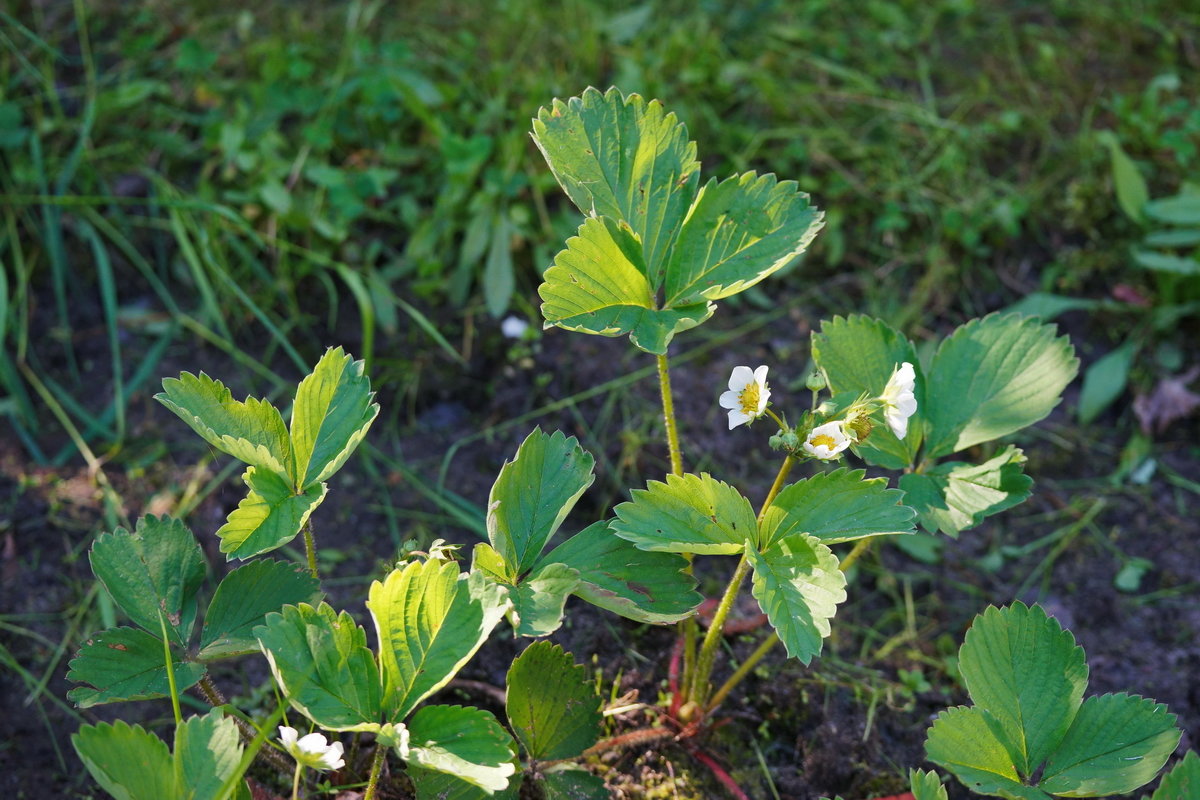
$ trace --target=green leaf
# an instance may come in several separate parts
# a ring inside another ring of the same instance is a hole
[[[1095,797],[1128,793],[1153,780],[1181,739],[1175,716],[1168,712],[1166,706],[1144,698],[1119,693],[1089,698],[1084,702],[1065,737],[1047,762],[1039,787],[1053,794],[1074,797]]]
[[[1177,247],[1192,247],[1200,244],[1200,229],[1194,228],[1185,228],[1181,229],[1171,229],[1154,231],[1146,235],[1143,241],[1145,245],[1152,247],[1162,247],[1166,248]]]
[[[613,533],[605,520],[589,526],[554,549],[542,559],[546,563],[563,563],[577,571],[580,583],[573,593],[590,603],[634,620],[651,623],[673,623],[690,616],[704,598],[695,590],[696,582],[688,570],[688,563],[684,557],[676,554],[641,550]]]
[[[1145,203],[1143,209],[1147,217],[1161,222],[1177,225],[1200,225],[1200,194],[1182,194]]]
[[[902,504],[904,493],[897,489],[889,489],[885,478],[864,479],[865,470],[838,469],[833,471],[820,473],[792,484],[780,491],[764,516],[760,526],[759,547],[765,549],[775,542],[794,533],[806,533],[829,545],[879,535],[913,533],[915,512]]]
[[[1002,610],[992,606],[975,619],[960,650],[959,668],[969,693],[1022,776],[1029,777],[1061,743],[1080,705],[1087,682],[1088,670],[1083,650],[1075,644],[1074,637],[1036,605],[1031,608],[1018,602]]]
[[[1144,209],[1149,199],[1149,193],[1145,180],[1138,171],[1133,162],[1121,147],[1118,138],[1110,131],[1100,131],[1097,136],[1098,140],[1110,150],[1113,179],[1119,205],[1128,218],[1136,222],[1141,222],[1144,218]]]
[[[701,554],[731,554],[741,552],[745,543],[757,535],[756,517],[749,501],[733,487],[704,474],[667,475],[667,482],[649,481],[645,490],[632,490],[632,500],[615,507],[617,518],[610,523],[613,532],[646,550]]]
[[[519,583],[510,593],[513,604],[516,634],[529,637],[546,636],[558,629],[562,622],[566,598],[579,586],[579,572],[562,563],[546,563],[539,566]]]
[[[382,684],[374,656],[367,646],[365,632],[347,612],[338,613],[325,602],[315,608],[306,603],[285,606],[281,612],[268,613],[264,624],[255,628],[254,632],[277,680],[291,704],[322,728],[341,731],[370,731],[378,729],[382,715]]]
[[[675,334],[699,325],[713,313],[713,304],[705,302],[661,310],[655,304],[654,290],[648,278],[640,244],[628,227],[607,217],[587,218],[579,228],[578,235],[567,240],[565,249],[555,257],[554,265],[545,272],[539,294],[543,301],[541,310],[548,326],[555,325],[568,330],[613,337],[628,334],[634,345],[648,352],[662,355]]]
[[[173,770],[171,754],[165,742],[139,726],[131,726],[119,720],[114,724],[83,725],[71,738],[74,747],[93,779],[116,800],[162,800],[175,797],[176,784]]]
[[[118,701],[150,699],[169,695],[170,688],[164,660],[163,640],[135,628],[118,627],[101,632],[88,639],[71,662],[67,679],[88,686],[75,686],[66,696],[81,708]],[[177,655],[172,652],[173,668],[177,690],[181,692],[198,682],[205,672],[204,665],[179,660]]]
[[[1004,309],[1004,313],[1015,313],[1031,317],[1038,317],[1048,323],[1063,313],[1075,310],[1091,310],[1103,307],[1106,301],[1099,301],[1094,299],[1066,296],[1043,292],[1033,292]]]
[[[916,800],[948,800],[947,792],[941,781],[940,777],[936,771],[926,771],[910,769],[909,774],[910,790]]]
[[[135,532],[120,528],[110,534],[103,534],[96,538],[89,554],[92,570],[114,601],[137,625],[154,634],[161,633],[160,616],[165,614],[168,630],[174,642],[186,647],[196,616],[196,594],[205,577],[206,565],[201,549],[189,529],[179,520],[148,515],[138,520]]]
[[[243,751],[236,724],[216,709],[203,716],[194,716],[176,727],[174,757],[177,773],[180,778],[179,791],[172,796],[192,800],[217,800],[226,781],[238,771]]]
[[[409,761],[421,767],[447,773],[484,789],[494,792],[504,790],[516,771],[516,749],[513,740],[491,713],[479,709],[459,706],[432,705],[423,707],[414,714],[408,724],[410,735]]]
[[[567,438],[560,430],[549,435],[536,428],[522,443],[513,461],[504,464],[489,496],[487,523],[489,541],[508,565],[510,580],[514,580],[534,566],[548,541],[582,494],[593,481],[594,458],[580,446],[574,437]]]
[[[921,444],[925,403],[925,382],[915,350],[909,340],[882,321],[861,315],[852,315],[823,322],[820,331],[812,334],[812,351],[815,362],[824,373],[832,394],[879,396],[897,367],[904,362],[912,363],[915,373],[914,393],[919,408],[909,422],[908,432],[904,440],[899,440],[886,425],[875,426],[867,440],[855,446],[856,451],[870,463],[892,469],[904,469],[911,465]]]
[[[376,624],[384,684],[384,704],[390,722],[402,721],[419,702],[446,684],[479,648],[510,606],[505,589],[478,573],[462,576],[454,562],[429,561],[424,563],[414,562],[389,574],[384,582],[372,582],[367,603]]]
[[[700,191],[687,217],[671,255],[665,278],[665,307],[672,308],[725,298],[749,288],[788,264],[807,248],[823,224],[823,213],[812,206],[808,195],[798,191],[795,181],[777,182],[775,175],[750,172],[718,182],[714,178]]]
[[[1127,382],[1128,374],[1139,345],[1137,339],[1129,339],[1124,344],[1102,357],[1086,370],[1078,407],[1078,417],[1080,422],[1085,425],[1091,422],[1123,392]]]
[[[496,792],[484,789],[445,772],[424,768],[414,763],[409,763],[404,771],[414,784],[416,800],[518,800],[523,775],[519,772],[515,774],[507,789]]]
[[[227,522],[215,533],[221,539],[220,550],[231,558],[245,559],[277,548],[292,540],[298,534],[311,513],[323,501],[326,491],[326,484],[316,484],[305,490],[303,494],[295,494],[287,482],[276,474],[250,466],[243,475],[243,480],[251,491],[227,517]]]
[[[1133,260],[1141,267],[1155,271],[1188,276],[1200,275],[1200,263],[1196,259],[1152,251],[1134,249],[1132,253]]]
[[[581,768],[566,764],[555,771],[546,771],[542,773],[542,786],[546,800],[606,800],[612,796],[608,790],[603,779]]]
[[[219,584],[206,613],[198,658],[208,660],[255,652],[260,648],[252,629],[263,623],[266,614],[280,610],[283,606],[312,600],[320,591],[319,582],[302,566],[270,559],[258,559],[233,570]]]
[[[1169,772],[1162,779],[1151,800],[1191,800],[1200,795],[1200,756],[1194,750],[1190,750],[1180,762]]]
[[[249,397],[243,402],[235,401],[230,390],[201,371],[199,377],[185,371],[178,379],[168,378],[162,381],[164,392],[154,395],[156,399],[175,413],[214,447],[247,463],[286,476],[291,462],[291,443],[281,415],[268,401]]]
[[[380,410],[378,404],[372,403],[373,394],[362,361],[355,361],[339,347],[329,349],[314,368],[313,372],[299,383],[292,414],[290,430],[295,459],[293,478],[297,487],[308,489],[325,480],[339,469],[362,440]]]
[[[1019,504],[1030,496],[1033,480],[1022,472],[1026,459],[1021,450],[1010,445],[982,464],[973,465],[962,462],[947,462],[939,464],[927,472],[902,475],[899,480],[900,489],[906,493],[904,502],[917,511],[922,526],[931,533],[941,531],[955,538],[962,531],[979,524],[983,519]]]
[[[573,758],[595,744],[600,734],[601,721],[600,702],[586,669],[575,664],[571,655],[558,646],[545,642],[534,642],[513,661],[507,676],[506,712],[511,726],[529,758],[539,761]]]
[[[813,537],[802,534],[793,534],[777,541],[761,553],[747,545],[747,553],[754,571],[752,593],[788,651],[788,655],[806,664],[821,651],[823,638],[830,634],[830,620],[836,612],[837,605],[846,599],[845,576],[838,567],[838,561],[829,548]]]
[[[508,220],[502,210],[496,213],[492,228],[491,241],[483,273],[483,287],[485,303],[490,314],[495,318],[499,318],[508,309],[515,286],[515,282],[511,246],[512,232]]]
[[[1036,787],[1027,786],[1022,783],[1004,745],[1000,742],[978,708],[957,707],[941,712],[928,732],[925,747],[928,760],[948,770],[975,793],[1008,798],[1012,800],[1050,800],[1050,796]]]
[[[657,101],[647,102],[636,93],[626,97],[613,87],[603,94],[591,87],[579,97],[553,102],[550,108],[541,108],[533,124],[533,137],[560,185],[584,215],[609,217],[627,223],[644,247],[650,285],[657,290],[668,254],[696,194],[700,168],[694,143],[688,140],[686,128]]]
[[[1061,390],[1074,378],[1079,366],[1067,337],[1058,337],[1056,327],[1016,315],[990,315],[963,325],[941,344],[934,358],[927,380],[926,412],[928,457],[937,457],[1004,436],[1041,420],[1059,403]]]

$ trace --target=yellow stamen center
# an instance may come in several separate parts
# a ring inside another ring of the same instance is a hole
[[[740,395],[741,409],[742,413],[751,416],[756,416],[759,412],[759,404],[760,392],[758,383],[751,383],[744,388]]]
[[[836,444],[835,440],[832,436],[823,434],[813,437],[810,441],[814,448],[817,447],[824,446],[828,449],[832,450]]]

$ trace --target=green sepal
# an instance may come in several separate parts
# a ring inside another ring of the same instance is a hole
[[[371,583],[367,604],[376,625],[380,651],[380,664],[384,685],[383,704],[388,722],[400,722],[425,698],[445,685],[479,648],[510,607],[507,590],[481,573],[461,575],[456,563],[433,561],[414,562],[389,574],[385,580]]]
[[[110,534],[102,534],[95,539],[89,554],[92,570],[114,601],[138,626],[154,634],[161,634],[160,616],[165,615],[168,631],[172,641],[186,648],[196,617],[196,594],[205,577],[206,565],[201,549],[189,529],[179,520],[148,515],[139,519],[134,532],[121,528]]]
[[[447,773],[490,792],[502,791],[508,787],[510,778],[516,773],[516,748],[513,739],[490,712],[470,707],[439,705],[429,705],[418,710],[407,723],[410,734],[408,763],[428,769]]]
[[[865,470],[851,470],[840,468],[829,472],[823,472],[791,484],[779,492],[760,523],[758,547],[764,549],[781,539],[795,533],[807,533],[828,545],[874,536],[913,533],[916,513],[904,504],[904,491],[887,488],[886,478],[865,479]]]
[[[690,616],[704,599],[695,589],[696,581],[688,569],[688,562],[683,556],[673,553],[645,551],[613,533],[607,520],[592,524],[551,551],[543,559],[545,563],[563,563],[576,571],[580,582],[574,593],[587,602],[633,620],[649,623],[673,623]]]
[[[633,490],[631,501],[620,504],[614,510],[617,518],[610,523],[613,532],[644,550],[700,554],[735,554],[742,551],[746,542],[757,537],[757,521],[749,501],[733,487],[704,474],[668,475],[666,482],[649,481],[645,490]]]
[[[916,510],[922,527],[932,533],[940,531],[956,538],[961,531],[977,526],[984,519],[1021,503],[1030,496],[1033,480],[1022,472],[1026,458],[1021,450],[1010,445],[982,464],[976,465],[960,462],[947,462],[937,465],[925,473],[910,473],[900,477],[899,486],[905,493],[905,503]]]
[[[313,372],[302,380],[298,387],[291,420],[290,434],[294,456],[292,479],[296,488],[306,490],[326,480],[342,466],[362,440],[379,412],[379,405],[374,403],[369,379],[364,373],[364,361],[355,361],[339,347],[329,349],[315,366]]]
[[[169,695],[170,687],[164,659],[164,644],[161,638],[136,628],[118,627],[100,632],[87,640],[70,663],[67,680],[84,685],[74,687],[67,694],[67,698],[82,708],[113,702],[157,698]],[[177,691],[181,692],[198,682],[205,673],[203,664],[183,661],[172,651],[172,665]]]
[[[212,446],[250,465],[259,467],[285,477],[289,475],[291,464],[291,442],[280,412],[266,400],[248,397],[244,402],[234,401],[231,391],[220,382],[201,372],[199,376],[184,371],[179,378],[163,379],[163,392],[155,395],[156,399],[175,413]]]
[[[251,491],[228,516],[227,521],[216,533],[220,540],[220,550],[230,558],[244,559],[273,550],[291,541],[300,531],[312,512],[324,499],[327,485],[319,483],[312,485],[301,494],[296,494],[285,480],[276,474],[250,466],[243,475],[243,480]]]
[[[285,606],[281,611],[267,614],[264,623],[253,631],[276,679],[291,705],[322,728],[340,731],[373,731],[378,729],[382,716],[382,683],[375,659],[366,642],[366,633],[347,612],[338,613],[325,602],[315,608],[307,603]]]
[[[197,659],[204,661],[256,652],[260,647],[252,629],[263,623],[266,614],[280,610],[283,606],[312,601],[320,594],[320,583],[304,568],[295,564],[267,559],[257,559],[230,572],[219,584],[206,612]]]
[[[753,570],[752,593],[791,656],[807,665],[822,649],[823,639],[830,634],[830,621],[836,612],[838,604],[846,599],[846,578],[838,566],[838,560],[828,547],[814,537],[796,533],[779,540],[760,553],[747,543],[746,552]]]
[[[532,643],[513,662],[507,674],[506,712],[511,726],[528,757],[536,761],[564,759],[578,756],[597,741],[601,727],[600,700],[585,668],[575,664],[571,655],[558,646],[545,641]]]

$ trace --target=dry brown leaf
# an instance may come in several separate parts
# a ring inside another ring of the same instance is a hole
[[[1163,433],[1172,422],[1187,416],[1200,406],[1200,395],[1188,390],[1187,385],[1200,376],[1200,367],[1194,367],[1181,375],[1161,379],[1155,388],[1148,394],[1138,394],[1133,403],[1133,408],[1140,422],[1142,431],[1148,435],[1152,432]]]

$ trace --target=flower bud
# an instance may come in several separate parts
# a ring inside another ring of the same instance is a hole
[[[813,392],[817,392],[826,388],[827,384],[824,375],[818,370],[813,370],[808,376],[806,380],[806,385],[807,389]]]

